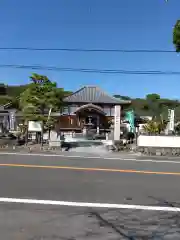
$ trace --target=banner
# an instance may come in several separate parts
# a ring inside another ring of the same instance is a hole
[[[135,123],[134,125],[135,118],[134,111],[132,110],[127,112],[126,113],[125,119],[129,122],[130,126],[130,132],[133,132],[134,134],[135,128]]]

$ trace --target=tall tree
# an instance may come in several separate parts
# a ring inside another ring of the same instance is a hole
[[[177,21],[174,27],[173,34],[173,42],[175,46],[177,52],[180,52],[180,20],[177,20]]]
[[[48,125],[49,122],[52,122],[52,118],[48,118],[48,115],[49,111],[53,111],[57,110],[60,106],[61,102],[59,96],[59,91],[57,88],[56,83],[51,81],[45,76],[43,75],[33,74],[30,78],[32,83],[30,84],[29,85],[27,89],[20,95],[20,107],[22,111],[24,118],[26,121],[31,120],[37,120],[41,121],[45,124],[44,126]]]

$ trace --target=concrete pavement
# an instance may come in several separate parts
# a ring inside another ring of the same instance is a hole
[[[179,228],[180,217],[178,212],[164,211],[147,211],[147,206],[164,207],[170,207],[175,208],[179,207],[180,197],[180,162],[175,163],[167,162],[164,163],[155,161],[143,162],[137,160],[132,161],[103,159],[99,158],[75,158],[69,157],[29,155],[14,155],[0,154],[0,198],[48,200],[71,202],[114,204],[138,205],[145,206],[144,210],[140,209],[124,209],[79,207],[75,207],[35,204],[29,204],[9,203],[5,202],[0,204],[0,230],[2,239],[81,239],[87,238],[92,239],[137,239],[129,237],[137,235],[142,237],[146,235],[147,239],[151,239],[152,233],[156,236],[164,234],[164,239],[180,239]],[[174,173],[178,175],[171,175]]]
[[[0,206],[0,227],[1,239],[6,240],[56,240],[73,239],[82,240],[86,239],[95,240],[120,239],[124,240],[139,239],[164,239],[179,240],[179,226],[177,214],[164,212],[155,212],[124,210],[109,210],[82,208],[52,207],[48,206],[26,205],[14,205],[16,204],[8,205],[4,204]]]

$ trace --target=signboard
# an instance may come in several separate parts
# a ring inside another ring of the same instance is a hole
[[[169,115],[168,113],[169,117],[168,115],[169,119],[169,129],[170,131],[174,131],[174,110],[170,110],[168,111]]]
[[[31,132],[42,132],[42,122],[40,121],[29,121],[28,124],[28,131]]]
[[[121,114],[121,106],[117,105],[116,107],[115,105],[114,118],[114,140],[120,140],[120,130]]]
[[[9,117],[9,126],[10,130],[15,130],[15,111],[11,111]]]

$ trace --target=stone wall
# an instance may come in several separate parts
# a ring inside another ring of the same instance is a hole
[[[166,147],[168,148],[158,147],[137,147],[136,151],[142,153],[143,155],[156,156],[171,156],[169,157],[174,156],[180,156],[180,148],[173,148],[169,147],[171,148]]]

